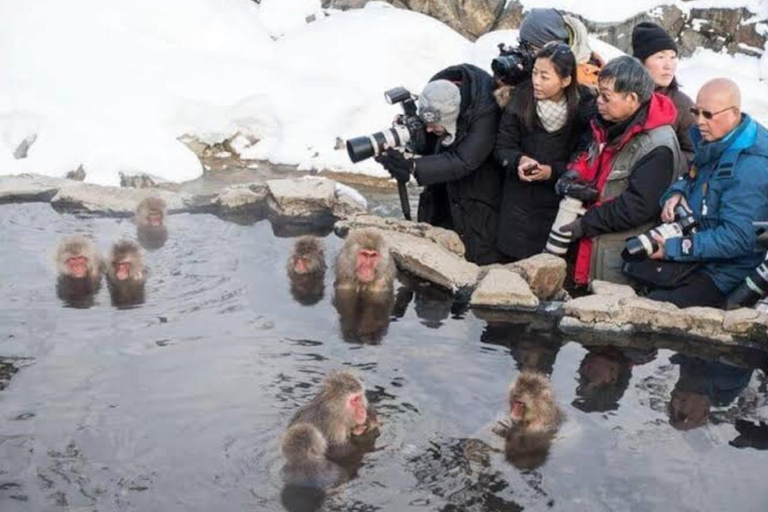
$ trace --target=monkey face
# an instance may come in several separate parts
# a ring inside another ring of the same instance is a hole
[[[513,395],[510,401],[510,415],[513,420],[517,422],[521,422],[526,415],[527,407],[524,397]]]
[[[365,424],[367,419],[367,400],[363,392],[352,394],[348,399],[347,408],[351,413],[352,420],[356,428],[361,427],[365,428]]]
[[[114,271],[116,279],[122,281],[127,280],[131,278],[131,262],[127,260],[122,260],[114,263]]]
[[[303,275],[309,272],[308,258],[304,256],[299,256],[297,255],[294,260],[294,270],[296,274]]]
[[[370,283],[376,278],[376,269],[381,259],[381,256],[377,250],[367,249],[360,249],[358,253],[356,274],[359,281],[365,283]]]
[[[68,273],[71,277],[80,279],[86,277],[88,273],[88,258],[82,255],[68,257],[65,263]]]
[[[148,213],[147,217],[147,221],[148,225],[153,226],[163,226],[163,215],[161,212],[153,210]]]

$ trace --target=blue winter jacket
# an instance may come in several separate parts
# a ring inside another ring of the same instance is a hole
[[[662,204],[675,193],[682,193],[700,224],[699,232],[690,236],[668,240],[665,246],[666,259],[678,261],[704,261],[703,271],[710,277],[721,292],[727,294],[763,261],[764,256],[756,242],[757,236],[752,221],[768,220],[768,130],[745,114],[740,124],[723,139],[709,143],[703,141],[698,127],[692,126],[690,131],[695,149],[692,173],[671,186],[660,200]]]

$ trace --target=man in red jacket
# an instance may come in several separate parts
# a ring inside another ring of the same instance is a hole
[[[575,181],[585,181],[599,191],[598,201],[589,206],[584,216],[561,229],[566,232],[571,231],[573,240],[579,240],[574,274],[576,284],[587,285],[591,279],[602,279],[617,282],[627,282],[621,270],[622,259],[620,254],[627,238],[646,231],[658,221],[660,212],[660,198],[671,183],[683,173],[686,167],[673,126],[677,114],[676,107],[670,99],[654,92],[655,83],[641,62],[632,57],[622,56],[609,62],[599,73],[599,94],[597,101],[599,116],[592,121],[592,140],[587,150],[580,154],[569,166],[569,170],[556,184],[557,191],[567,190],[569,184]]]

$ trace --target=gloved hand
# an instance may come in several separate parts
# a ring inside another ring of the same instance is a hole
[[[583,225],[582,227],[581,219],[577,219],[572,222],[564,225],[560,228],[561,232],[566,233],[571,232],[571,240],[574,241],[578,240],[584,236]]]
[[[593,184],[583,179],[577,171],[569,170],[555,183],[555,190],[558,195],[565,196],[569,196],[582,201],[590,202],[596,200],[599,194],[598,191]]]
[[[383,166],[390,174],[394,178],[400,182],[407,183],[415,167],[415,162],[412,158],[407,158],[399,151],[392,149],[388,149],[381,154],[375,157],[375,160]]]

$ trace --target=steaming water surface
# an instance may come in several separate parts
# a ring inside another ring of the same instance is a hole
[[[60,236],[76,232],[92,235],[103,254],[119,237],[136,237],[131,221],[56,214],[48,205],[0,205],[0,356],[20,367],[0,396],[0,508],[3,512],[56,510],[197,511],[282,511],[278,437],[296,409],[313,395],[323,375],[335,368],[350,368],[363,378],[383,424],[376,451],[367,454],[356,478],[325,498],[324,510],[391,511],[442,510],[723,510],[762,511],[768,509],[767,453],[754,447],[737,448],[728,444],[737,438],[736,420],[768,420],[765,369],[739,368],[660,351],[600,351],[570,341],[560,346],[526,333],[520,326],[491,325],[456,306],[440,290],[402,278],[392,320],[378,345],[351,343],[341,335],[338,314],[332,303],[332,272],[327,273],[324,299],[312,306],[301,306],[291,296],[284,263],[293,240],[275,237],[268,221],[244,227],[207,215],[176,215],[169,218],[169,239],[162,249],[144,253],[149,269],[145,304],[125,311],[113,308],[105,285],[90,309],[65,308],[55,293],[54,249]],[[568,417],[542,467],[522,471],[505,461],[503,441],[489,430],[505,411],[505,391],[522,364],[550,370],[557,398]],[[687,431],[671,427],[668,405],[676,387],[677,407],[695,407],[708,399],[712,405],[707,422]],[[590,383],[579,384],[580,369],[594,380],[624,382],[596,398],[589,394]],[[329,262],[341,244],[332,234],[325,239]],[[768,437],[759,431],[747,443],[768,449]]]

